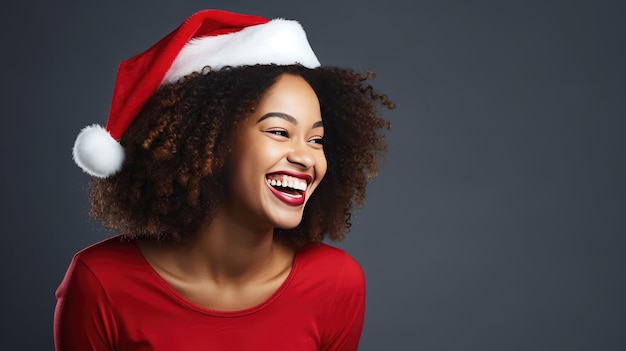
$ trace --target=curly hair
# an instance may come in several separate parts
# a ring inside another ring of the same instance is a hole
[[[324,151],[328,164],[327,173],[307,203],[301,223],[293,229],[275,229],[275,237],[280,238],[297,247],[326,238],[335,241],[342,241],[351,225],[351,214],[354,208],[364,205],[367,182],[378,172],[378,161],[386,151],[384,129],[390,129],[390,123],[380,116],[380,107],[395,108],[394,104],[383,94],[378,93],[366,82],[375,76],[372,72],[361,74],[349,69],[334,67],[305,68],[301,66],[256,65],[216,70],[207,67],[203,72],[193,73],[174,83],[160,87],[146,104],[120,141],[127,156],[121,171],[113,176],[105,179],[93,178],[90,183],[90,216],[101,221],[106,228],[120,230],[127,238],[143,237],[161,241],[178,240],[191,236],[200,224],[210,219],[225,197],[226,166],[237,128],[253,111],[267,90],[285,73],[302,76],[312,87],[319,98],[325,133]]]

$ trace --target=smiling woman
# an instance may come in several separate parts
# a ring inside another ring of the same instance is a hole
[[[295,228],[302,218],[305,203],[319,185],[326,173],[327,163],[321,143],[324,133],[319,101],[313,89],[301,76],[283,73],[265,93],[254,112],[247,119],[238,131],[232,159],[235,164],[228,181],[234,185],[229,191],[228,204],[232,206],[221,206],[220,212],[229,209],[244,216],[235,217],[239,222],[254,226],[268,226],[282,228]]]
[[[394,105],[365,82],[374,75],[363,75],[348,69],[320,66],[298,22],[206,10],[192,15],[184,24],[147,51],[121,63],[107,127],[89,126],[78,135],[74,151],[75,162],[93,177],[90,190],[91,216],[121,233],[77,252],[57,292],[55,319],[56,350],[194,350],[207,347],[218,350],[357,350],[364,316],[365,284],[362,269],[346,252],[320,242],[324,239],[342,240],[350,227],[351,210],[364,203],[367,182],[377,171],[377,160],[385,150],[383,131],[390,125],[379,116],[379,108]]]

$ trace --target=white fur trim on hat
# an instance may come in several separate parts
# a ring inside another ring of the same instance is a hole
[[[86,173],[96,177],[105,178],[114,174],[121,169],[125,157],[123,147],[101,126],[94,124],[83,128],[77,137],[73,149],[73,158],[77,165],[83,169]]]
[[[237,32],[215,36],[210,36],[194,39],[188,42],[179,53],[163,80],[164,83],[172,83],[191,72],[199,72],[207,66],[214,70],[227,66],[239,66],[261,64],[272,64],[283,65],[300,64],[308,68],[320,67],[320,64],[309,43],[302,27],[296,20],[275,19],[266,23],[244,28]]]

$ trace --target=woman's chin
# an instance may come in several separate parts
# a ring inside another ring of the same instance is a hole
[[[286,230],[290,230],[295,228],[300,224],[302,220],[302,219],[301,215],[297,218],[285,218],[275,221],[274,222],[274,227],[278,229]]]

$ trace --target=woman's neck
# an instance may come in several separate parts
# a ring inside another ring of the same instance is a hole
[[[229,281],[248,280],[266,269],[270,268],[277,249],[273,236],[273,228],[252,229],[218,214],[206,225],[199,228],[189,252],[199,265],[198,273],[211,278],[218,282],[225,280]]]
[[[201,226],[192,238],[180,243],[161,247],[154,251],[158,260],[153,260],[153,264],[172,275],[184,280],[201,281],[209,281],[216,285],[235,286],[268,281],[283,273],[290,268],[294,253],[288,246],[274,239],[273,234],[273,227],[252,229],[218,213],[209,223]]]

